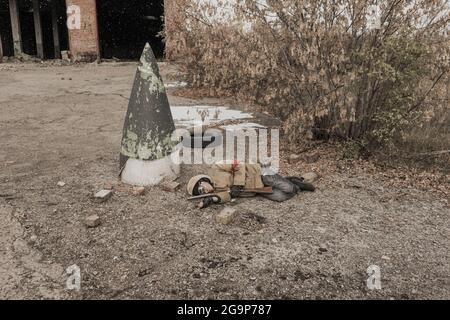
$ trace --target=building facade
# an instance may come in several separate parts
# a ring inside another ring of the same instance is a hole
[[[129,0],[125,1],[119,0],[0,0],[0,56],[18,56],[25,54],[45,59],[61,58],[61,51],[67,51],[72,61],[93,61],[103,58],[136,59],[140,54],[146,42],[150,43],[156,55],[160,57],[164,55],[165,44],[161,35],[166,17],[165,7],[170,8],[170,0]]]

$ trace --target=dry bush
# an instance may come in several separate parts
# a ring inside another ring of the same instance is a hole
[[[444,117],[448,131],[449,102],[448,98],[450,49],[449,32],[449,4],[444,0],[412,1],[400,0],[378,1],[381,10],[380,25],[374,28],[367,18],[373,1],[361,0],[322,0],[210,1],[180,0],[175,11],[179,15],[172,22],[168,40],[172,48],[171,55],[183,64],[188,80],[193,87],[209,88],[216,94],[231,94],[261,107],[284,121],[284,137],[294,144],[309,136],[317,139],[340,138],[357,142],[362,148],[380,146],[395,148],[405,142],[413,127],[426,127],[428,115]],[[233,15],[223,15],[226,6]],[[438,148],[450,148],[450,142]]]

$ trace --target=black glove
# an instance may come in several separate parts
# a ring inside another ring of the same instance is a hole
[[[231,198],[238,198],[243,191],[244,187],[242,186],[232,186],[230,189],[230,194]]]
[[[201,209],[203,209],[209,207],[210,205],[214,203],[214,197],[212,196],[210,197],[209,197],[202,199],[203,200],[199,203],[198,207]]]

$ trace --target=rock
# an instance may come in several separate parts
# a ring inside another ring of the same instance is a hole
[[[305,155],[305,159],[304,157],[305,162],[309,164],[314,163],[318,161],[320,157],[318,154],[313,154],[309,155]]]
[[[85,219],[85,225],[89,228],[94,228],[100,225],[101,221],[100,222],[100,217],[97,215],[91,215]]]
[[[275,238],[274,237],[271,241],[274,243],[278,243],[278,240]]]
[[[99,203],[107,201],[111,196],[112,196],[113,192],[112,190],[108,190],[104,189],[96,193],[94,196],[95,201],[99,202]]]
[[[107,190],[114,190],[115,188],[114,189],[114,184],[112,183],[105,183],[104,185],[104,189]]]
[[[355,179],[349,179],[346,184],[347,187],[350,188],[360,189],[363,188],[363,185],[359,180]]]
[[[60,187],[63,187],[67,184],[65,182],[61,181],[60,181],[56,184]]]
[[[389,257],[385,255],[384,255],[380,258],[387,261],[391,260],[390,259],[390,257]]]
[[[37,236],[36,235],[32,235],[29,240],[30,245],[31,244],[35,244],[37,240]]]
[[[235,219],[236,215],[236,210],[232,208],[228,207],[226,207],[218,214],[217,214],[215,218],[216,222],[220,223],[224,225],[228,225],[229,224]]]
[[[170,192],[174,192],[179,188],[180,184],[180,183],[173,181],[171,182],[166,182],[161,185],[162,189],[165,191]]]
[[[319,249],[318,249],[320,253],[324,253],[328,251],[328,249],[326,245],[325,244],[321,244],[319,247]]]
[[[137,196],[141,196],[145,194],[146,190],[145,187],[134,187],[133,190],[133,195]]]
[[[61,51],[61,56],[62,60],[70,62],[69,53],[68,51],[63,51],[65,50]]]
[[[306,173],[301,176],[304,180],[304,182],[308,183],[312,183],[316,181],[319,177],[319,175],[317,173],[313,172],[308,172],[310,173]]]
[[[300,160],[301,156],[297,154],[290,154],[289,157],[289,163],[295,162]]]

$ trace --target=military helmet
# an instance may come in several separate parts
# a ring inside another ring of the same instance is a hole
[[[194,195],[194,190],[198,183],[203,180],[208,180],[210,184],[211,182],[212,184],[212,180],[209,176],[205,175],[198,175],[193,177],[189,180],[189,181],[187,185],[187,191],[189,195]]]

